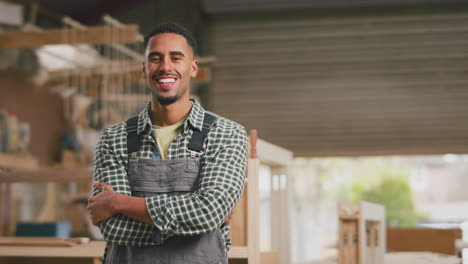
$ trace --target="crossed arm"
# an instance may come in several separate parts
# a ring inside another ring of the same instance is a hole
[[[131,226],[138,229],[138,225],[147,225],[156,226],[162,234],[173,235],[192,235],[212,231],[224,224],[228,224],[232,210],[238,201],[243,189],[247,150],[247,143],[245,130],[237,129],[221,147],[206,153],[206,161],[201,171],[198,191],[181,195],[176,195],[161,194],[144,198],[131,196],[130,190],[123,163],[118,161],[108,143],[104,134],[96,150],[94,182],[92,191],[93,195],[88,201],[88,208],[93,224],[98,225],[107,240],[114,240],[115,233],[119,233],[118,240],[125,239],[125,234],[131,236],[131,232],[123,232],[126,227]]]

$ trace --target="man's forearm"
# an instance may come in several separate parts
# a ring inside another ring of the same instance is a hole
[[[130,218],[152,225],[154,224],[148,212],[145,201],[145,198],[139,197],[129,196],[121,194],[117,194],[114,201],[114,208],[116,213],[122,214]]]

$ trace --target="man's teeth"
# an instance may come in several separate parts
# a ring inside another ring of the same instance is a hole
[[[166,78],[162,79],[159,79],[158,82],[161,83],[168,83],[175,82],[175,79],[173,78]]]

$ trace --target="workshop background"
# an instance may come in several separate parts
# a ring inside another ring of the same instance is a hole
[[[248,131],[255,129],[264,145],[258,145],[260,165],[254,174],[258,184],[237,217],[245,222],[239,227],[245,235],[234,232],[234,253],[230,252],[230,263],[357,264],[380,264],[377,254],[362,247],[382,250],[387,264],[398,263],[468,263],[468,254],[463,254],[468,241],[468,90],[468,0],[237,0],[132,0],[14,0],[0,3],[0,263],[64,263],[62,258],[71,263],[97,263],[102,244],[92,244],[103,237],[88,219],[86,204],[91,182],[94,148],[103,128],[124,120],[140,111],[151,97],[141,75],[141,63],[144,59],[143,36],[160,22],[177,22],[192,31],[198,43],[199,74],[192,82],[191,93],[207,109],[244,125]],[[384,232],[374,236],[370,228],[365,230],[369,236],[385,241],[384,245],[360,244],[356,235],[351,254],[343,241],[342,227],[349,219],[340,214],[339,201],[358,205],[363,201],[381,205],[385,210]],[[262,160],[262,146],[287,159],[279,163]],[[95,245],[88,255],[84,250],[66,257],[65,249],[83,244]],[[250,203],[257,205],[258,216],[249,209]],[[251,254],[260,254],[260,259],[251,258]],[[91,239],[71,240],[62,237]]]

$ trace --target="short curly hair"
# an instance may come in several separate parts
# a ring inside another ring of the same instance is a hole
[[[184,37],[187,41],[187,42],[192,49],[194,53],[196,53],[197,45],[195,39],[191,33],[184,27],[176,23],[170,22],[166,22],[168,23],[162,23],[158,25],[148,33],[145,35],[144,40],[144,46],[146,50],[150,38],[156,35],[166,33],[171,33],[180,35]]]

